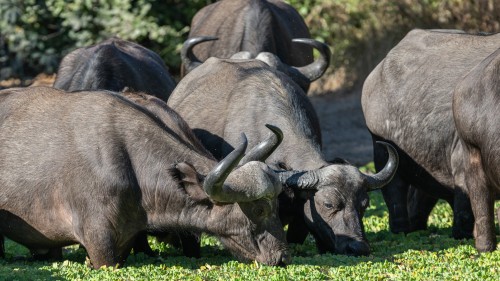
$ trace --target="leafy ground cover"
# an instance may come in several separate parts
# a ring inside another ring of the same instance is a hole
[[[142,255],[130,255],[124,268],[118,269],[106,268],[98,270],[89,269],[85,264],[85,251],[74,245],[65,249],[64,261],[56,262],[29,262],[18,257],[28,255],[27,249],[7,239],[6,246],[7,258],[0,261],[0,280],[188,280],[500,280],[500,251],[478,255],[473,246],[473,240],[464,240],[458,241],[450,238],[451,233],[452,213],[448,203],[440,202],[433,211],[428,230],[407,234],[393,234],[388,231],[388,213],[380,192],[372,192],[371,203],[364,220],[367,235],[372,247],[372,254],[367,257],[351,257],[328,254],[319,255],[311,238],[303,245],[292,245],[291,249],[294,257],[292,264],[285,268],[264,266],[257,263],[242,263],[234,260],[231,255],[220,246],[216,239],[207,236],[202,239],[202,259],[192,259],[183,257],[179,251],[167,245],[155,243],[155,239],[150,239],[155,249],[160,251],[160,257],[152,258]]]

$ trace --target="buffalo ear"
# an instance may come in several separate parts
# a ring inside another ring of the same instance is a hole
[[[191,199],[198,202],[203,201],[209,201],[209,197],[205,192],[202,187],[200,176],[197,172],[195,168],[190,164],[185,162],[181,162],[176,164],[172,171],[173,176],[175,177],[182,186],[188,195]]]

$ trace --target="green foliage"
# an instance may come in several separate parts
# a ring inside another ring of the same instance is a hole
[[[173,73],[177,73],[180,65],[179,50],[187,35],[191,18],[202,7],[215,1],[213,0],[165,0],[161,1],[147,0],[1,0],[0,5],[0,80],[11,77],[24,78],[33,76],[40,72],[51,73],[55,71],[62,56],[77,47],[93,44],[113,35],[138,42],[160,54]],[[412,28],[455,28],[469,31],[500,32],[500,4],[492,0],[403,0],[399,1],[381,0],[377,1],[365,0],[287,0],[304,18],[314,38],[329,44],[333,50],[332,65],[322,81],[330,79],[333,74],[340,76],[338,87],[349,87],[358,85],[394,45]]]
[[[1,0],[0,5],[0,80],[9,77],[17,77],[32,76],[40,71],[51,73],[55,71],[63,55],[78,47],[91,45],[112,36],[116,36],[129,40],[135,41],[159,53],[174,73],[181,63],[178,52],[182,43],[187,35],[190,20],[196,11],[212,1],[204,0],[185,1],[177,0],[158,1],[150,0],[77,0],[73,1],[57,0]]]
[[[159,257],[153,258],[142,255],[130,255],[124,268],[118,269],[106,268],[98,270],[89,269],[85,264],[85,251],[75,246],[66,248],[64,254],[65,261],[55,262],[31,262],[13,257],[29,254],[25,248],[7,240],[7,260],[0,260],[0,280],[183,280],[411,280],[500,280],[500,250],[479,255],[473,246],[473,240],[455,240],[451,238],[452,212],[450,206],[441,200],[433,211],[429,220],[429,229],[408,234],[393,234],[388,231],[388,213],[380,191],[370,193],[370,205],[364,219],[367,236],[372,248],[372,254],[367,257],[352,257],[328,254],[318,255],[313,239],[309,236],[304,245],[291,245],[293,263],[285,268],[264,266],[255,262],[247,263],[238,262],[226,251],[221,248],[219,243],[212,237],[204,236],[202,240],[202,259],[192,259],[183,257],[181,251],[163,243],[157,243],[155,239],[150,239],[152,247],[162,253]],[[500,207],[499,201],[495,207]]]
[[[340,87],[347,87],[359,85],[374,67],[378,64],[391,48],[395,46],[410,30],[415,28],[436,29],[460,29],[472,32],[500,32],[500,2],[491,0],[478,1],[474,0],[403,0],[399,1],[383,0],[374,1],[366,0],[288,0],[301,14],[310,28],[313,37],[326,43],[332,48],[333,54],[331,66],[323,80],[327,79],[334,73],[342,73],[342,79]]]

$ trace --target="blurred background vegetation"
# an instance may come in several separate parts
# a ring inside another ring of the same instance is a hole
[[[62,57],[77,47],[88,46],[114,35],[137,42],[160,54],[174,75],[178,74],[180,65],[179,50],[188,33],[191,19],[200,8],[213,2],[208,0],[36,0],[0,0],[0,80],[17,78],[21,85],[42,72],[50,74],[55,72]],[[395,44],[412,28],[438,28],[461,29],[471,32],[500,32],[500,2],[492,0],[319,0],[287,0],[304,18],[314,38],[329,44],[333,52],[332,63],[327,75],[312,87],[313,92],[326,92],[359,86],[366,76]]]

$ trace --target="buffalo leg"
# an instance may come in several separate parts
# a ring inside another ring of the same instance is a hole
[[[407,206],[407,197],[409,186],[402,178],[400,175],[400,169],[398,166],[398,171],[389,184],[382,188],[382,193],[389,212],[389,225],[391,232],[396,233],[402,232],[406,233],[410,231],[410,224]],[[388,159],[388,154],[382,146],[376,145],[375,141],[381,140],[373,135],[374,158],[375,170],[380,171],[384,166]]]
[[[200,258],[201,254],[201,250],[200,241],[198,235],[191,233],[182,233],[184,234],[179,234],[179,236],[181,243],[183,252],[186,257],[189,257]]]
[[[30,249],[31,256],[33,260],[37,261],[56,260],[62,260],[62,250],[61,246],[56,248],[42,249]]]
[[[305,222],[302,218],[297,218],[296,216],[288,225],[288,229],[286,235],[287,241],[288,243],[303,244],[309,232],[308,228]]]
[[[472,212],[472,209],[469,197],[464,190],[460,187],[455,187],[454,198],[453,213],[454,215],[452,231],[452,236],[456,239],[469,239],[473,237],[474,216]]]
[[[433,197],[429,195],[420,189],[412,185],[411,185],[408,191],[408,210],[410,225],[410,231],[414,231],[423,230],[427,229],[428,220],[429,216],[437,202],[438,198]]]
[[[142,233],[138,234],[134,242],[133,248],[134,252],[134,254],[141,253],[141,252],[148,256],[152,257],[158,255],[151,248],[148,242],[147,233],[145,232],[140,232]]]
[[[474,227],[475,247],[480,252],[490,252],[495,250],[496,246],[496,240],[494,228],[494,195],[487,184],[486,177],[482,168],[480,152],[477,149],[469,147],[468,159],[467,163],[469,167],[465,169],[466,182],[471,202],[473,212],[475,220]]]

